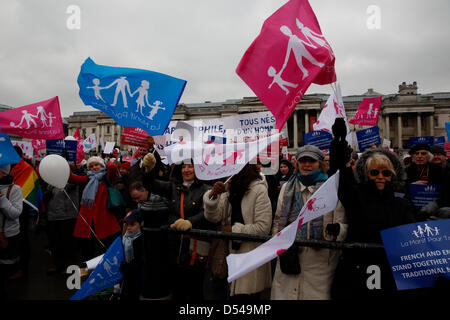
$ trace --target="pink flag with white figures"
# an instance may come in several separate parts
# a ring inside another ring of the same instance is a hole
[[[352,124],[357,124],[367,126],[376,126],[378,122],[378,119],[381,106],[382,97],[381,96],[377,97],[369,98],[364,98],[358,108],[357,112],[353,118],[348,122]]]
[[[252,271],[264,264],[275,258],[284,252],[294,243],[298,229],[304,224],[329,212],[335,210],[338,200],[337,194],[339,181],[339,170],[323,184],[311,197],[304,205],[299,214],[296,220],[287,226],[276,235],[258,247],[249,252],[241,254],[231,254],[227,256],[228,272],[228,282],[231,282]]]
[[[4,132],[31,139],[64,139],[64,133],[58,97],[55,97],[48,100],[1,112],[0,113],[0,132]]]
[[[84,141],[82,140],[79,128],[77,128],[76,131],[73,136],[77,141],[77,164],[79,164],[84,160],[85,156],[84,148],[83,143]]]
[[[276,119],[276,128],[280,130],[288,119],[295,107],[300,101],[311,83],[322,85],[336,82],[336,76],[334,67],[335,59],[334,53],[322,33],[316,17],[307,0],[290,0],[264,22],[261,32],[246,51],[236,70],[237,73],[263,103],[272,113]]]

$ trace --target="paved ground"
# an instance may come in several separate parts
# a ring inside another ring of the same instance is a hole
[[[66,279],[63,275],[57,274],[50,276],[46,275],[46,270],[51,266],[51,257],[48,251],[45,251],[47,239],[45,232],[41,230],[38,231],[34,230],[29,232],[31,251],[29,270],[28,274],[21,279],[9,280],[8,287],[8,295],[11,300],[68,300],[76,290],[68,290],[66,286]]]

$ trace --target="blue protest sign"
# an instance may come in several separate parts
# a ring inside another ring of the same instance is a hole
[[[120,270],[121,261],[124,261],[124,251],[121,237],[119,235],[108,249],[99,263],[88,278],[81,287],[69,300],[81,300],[88,296],[97,292],[115,285],[122,280],[123,276]]]
[[[163,74],[147,70],[97,65],[89,57],[83,64],[77,81],[79,86],[79,95],[85,105],[89,105],[104,112],[114,119],[120,126],[137,127],[146,130],[149,135],[162,135],[169,123],[186,85],[186,81]]]
[[[445,137],[443,136],[439,136],[441,137],[435,137],[434,140],[434,144],[432,145],[437,145],[442,147],[443,149],[444,147],[445,141]]]
[[[20,157],[15,150],[7,133],[0,133],[0,166],[2,166],[10,164],[14,164],[20,161],[21,159]]]
[[[377,146],[381,144],[381,140],[380,138],[378,125],[364,130],[356,131],[356,133],[359,149],[361,152],[371,147],[372,143],[373,144]]]
[[[450,219],[429,221],[404,225],[398,227],[382,230],[381,235],[384,246],[398,290],[414,289],[433,286],[435,277],[443,277],[450,278]]]
[[[46,140],[46,151],[47,155],[54,154],[60,155],[64,157],[67,161],[76,162],[77,150],[77,142],[78,141],[74,140],[50,139],[52,140]]]
[[[307,133],[304,135],[305,145],[313,145],[317,147],[322,150],[328,150],[333,137],[329,132],[323,131],[314,131]]]
[[[426,205],[431,202],[439,198],[442,192],[442,185],[436,185],[430,184],[426,185],[416,184],[410,184],[409,190],[411,199],[415,206],[417,210],[419,210]]]
[[[445,126],[447,135],[447,139],[450,143],[450,122],[445,122]]]
[[[412,148],[414,145],[419,144],[426,144],[430,146],[432,146],[434,143],[434,137],[432,136],[425,136],[423,137],[410,137],[409,140],[409,148]]]

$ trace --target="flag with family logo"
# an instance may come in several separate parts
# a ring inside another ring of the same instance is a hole
[[[91,150],[92,149],[96,149],[97,146],[96,135],[97,134],[93,133],[87,137],[83,142],[83,148],[84,152],[87,152]]]
[[[382,97],[380,95],[379,97],[365,98],[363,99],[358,108],[357,112],[353,118],[348,122],[352,124],[357,124],[367,126],[375,126],[377,125],[381,104]]]
[[[331,47],[323,35],[316,17],[307,0],[290,0],[267,19],[264,23],[260,33],[247,50],[236,69],[237,73],[263,103],[272,113],[276,119],[276,129],[281,130],[296,106],[300,101],[311,83],[322,85],[336,82],[335,68],[334,70],[335,57]]]
[[[4,132],[31,139],[57,139],[64,138],[64,134],[58,96],[47,100],[16,108],[1,112],[0,113],[0,132]]]
[[[238,254],[231,254],[227,256],[228,272],[228,282],[231,282],[275,258],[287,250],[295,241],[298,229],[304,224],[327,213],[332,211],[336,208],[338,200],[337,192],[339,183],[339,171],[338,171],[316,190],[300,211],[297,218],[272,238],[256,248],[246,253]]]
[[[124,255],[124,250],[121,237],[119,235],[108,249],[99,262],[91,274],[81,287],[69,300],[81,300],[97,292],[113,286],[121,281],[123,278],[120,268],[121,262],[125,260]]]
[[[0,133],[0,166],[2,166],[10,164],[14,164],[20,161],[21,159],[20,157],[15,150],[9,137],[6,133]]]
[[[89,57],[83,64],[77,81],[79,86],[79,94],[84,104],[98,109],[106,113],[121,126],[138,127],[144,129],[150,135],[162,135],[168,125],[186,85],[186,81],[163,74],[151,71],[139,69],[98,65]]]

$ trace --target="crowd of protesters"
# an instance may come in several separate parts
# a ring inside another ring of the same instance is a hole
[[[336,209],[301,226],[297,232],[296,240],[323,240],[382,244],[380,230],[414,222],[450,218],[450,179],[449,164],[442,147],[419,144],[410,149],[408,156],[401,158],[390,150],[374,147],[359,154],[350,149],[345,139],[346,125],[338,119],[333,127],[334,138],[327,154],[312,145],[301,146],[290,159],[280,159],[279,170],[274,176],[263,176],[260,164],[248,164],[228,181],[201,181],[196,178],[194,165],[189,160],[169,166],[164,164],[154,146],[154,140],[150,136],[148,145],[139,148],[139,155],[132,163],[93,155],[79,165],[71,165],[71,174],[63,191],[42,181],[46,209],[39,218],[45,222],[48,239],[48,249],[52,254],[53,264],[48,267],[47,275],[65,274],[68,266],[85,262],[103,253],[119,235],[123,239],[125,259],[120,268],[125,277],[115,298],[126,300],[164,300],[191,301],[226,299],[242,301],[268,299],[279,300],[340,299],[402,296],[403,292],[397,290],[384,249],[334,249],[293,246],[276,259],[229,283],[223,273],[216,272],[219,255],[216,242],[209,238],[167,233],[168,228],[183,231],[198,229],[266,236],[275,235],[295,219],[303,206],[317,189],[336,171],[340,171],[338,195],[339,199]],[[27,228],[30,208],[23,202],[21,188],[15,184],[11,166],[2,166],[0,170],[0,228],[9,244],[0,250],[0,296],[7,297],[6,284],[8,278],[22,277],[29,254]],[[409,184],[439,184],[443,189],[441,197],[417,211],[409,194]],[[222,264],[224,253],[246,253],[259,246],[259,242],[226,240],[221,254]],[[366,284],[368,275],[366,271],[369,265],[378,265],[381,271],[381,289],[371,290]],[[124,202],[122,206],[108,207],[107,199],[112,187],[117,189]],[[441,286],[449,286],[440,278],[435,287],[427,290],[407,290],[408,294],[431,295]],[[154,228],[153,232],[143,232],[141,227]]]

